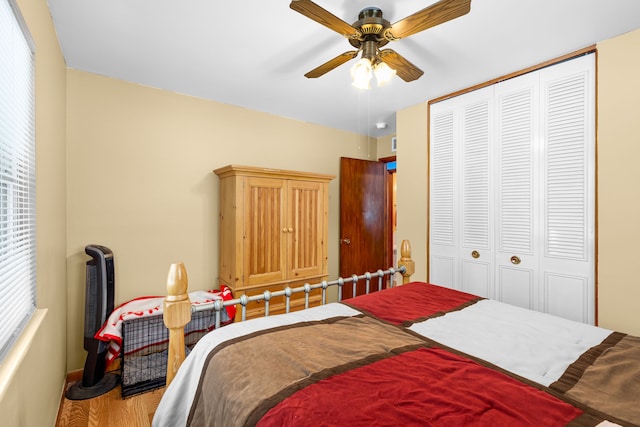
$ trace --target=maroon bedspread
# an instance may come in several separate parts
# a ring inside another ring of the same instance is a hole
[[[414,282],[409,284],[392,288],[346,300],[343,303],[381,319],[397,325],[415,322],[442,315],[450,311],[462,309],[482,299],[478,296],[435,285],[419,282]]]
[[[422,347],[324,379],[301,390],[281,402],[268,412],[259,422],[259,426],[281,426],[285,425],[308,426],[337,425],[354,426],[358,425],[415,426],[564,426],[572,422],[585,425],[595,425],[596,419],[586,415],[579,409],[550,395],[470,360],[437,348]]]

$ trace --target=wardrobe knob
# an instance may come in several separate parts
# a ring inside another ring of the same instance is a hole
[[[520,264],[521,260],[519,257],[514,255],[514,256],[511,257],[510,260],[512,264],[516,265]]]
[[[472,250],[471,256],[475,259],[479,258],[480,257],[480,253],[478,251],[474,250],[473,252]]]

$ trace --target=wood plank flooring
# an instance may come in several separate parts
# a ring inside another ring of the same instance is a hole
[[[154,413],[164,392],[164,388],[123,399],[121,395],[121,386],[119,385],[106,394],[88,400],[71,400],[63,398],[58,415],[56,427],[145,427],[150,426]]]

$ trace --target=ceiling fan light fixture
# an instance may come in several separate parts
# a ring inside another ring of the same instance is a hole
[[[396,70],[393,69],[383,62],[378,62],[374,68],[374,73],[379,87],[383,86],[389,83],[393,78],[396,74]]]
[[[369,89],[370,85],[370,81],[372,77],[372,65],[370,60],[366,58],[361,58],[351,69],[352,85],[357,88],[362,89]]]
[[[380,59],[378,55],[384,55],[385,62],[392,64],[399,77],[406,82],[414,81],[424,75],[423,71],[396,52],[390,49],[381,50],[387,43],[405,38],[464,15],[470,12],[472,0],[440,0],[392,24],[388,20],[384,19],[382,10],[375,6],[370,6],[361,10],[358,16],[358,20],[351,25],[310,0],[291,0],[290,8],[345,37],[356,50],[343,53],[305,74],[306,78],[314,78],[319,77],[350,60],[362,52],[362,57],[369,60],[371,68],[375,68]],[[368,89],[371,76],[363,72],[354,85]],[[390,78],[381,76],[380,85],[384,85]],[[356,66],[352,70],[352,75],[360,67]]]

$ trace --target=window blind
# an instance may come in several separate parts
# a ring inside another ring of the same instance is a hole
[[[35,128],[34,99],[34,57],[31,39],[15,4],[12,0],[0,0],[0,361],[4,358],[36,308],[35,197]]]

